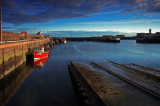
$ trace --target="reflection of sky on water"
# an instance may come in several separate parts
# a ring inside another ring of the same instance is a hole
[[[32,71],[29,76],[23,83],[12,98],[7,105],[10,106],[10,105],[23,106],[27,105],[30,106],[50,105],[63,106],[75,106],[76,102],[74,93],[70,77],[68,70],[68,64],[72,61],[81,61],[79,62],[86,61],[84,62],[89,61],[101,62],[105,60],[109,60],[120,63],[135,63],[137,64],[146,66],[157,69],[160,69],[160,57],[159,55],[160,51],[159,46],[160,44],[137,44],[135,40],[131,40],[123,41],[122,39],[121,43],[116,43],[94,42],[69,42],[66,44],[57,45],[51,50],[49,59],[47,61],[41,69],[37,69],[37,68]]]
[[[159,51],[160,53],[159,44],[137,44],[135,40],[123,41],[122,39],[121,43],[113,43],[95,42],[68,42],[68,44],[64,46],[65,45],[57,45],[59,46],[55,48],[55,52],[54,52],[56,57],[59,61],[63,60],[64,61],[98,61],[111,60],[120,63],[135,63],[141,65],[148,66],[148,67],[160,69],[160,58]],[[57,56],[58,53],[58,58]]]

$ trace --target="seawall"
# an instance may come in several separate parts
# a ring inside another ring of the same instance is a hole
[[[33,48],[46,43],[50,41],[50,39],[43,39],[39,40],[36,40],[24,42],[11,43],[5,44],[1,44],[0,47],[0,79],[1,79],[8,74],[13,71],[13,70],[24,62],[26,61],[26,53],[27,53],[29,49],[33,49]]]
[[[38,37],[42,38],[44,37],[40,35],[36,35],[26,34],[27,35],[19,33],[7,32],[2,32],[2,39],[3,41],[7,41],[20,40],[28,39],[32,39],[36,37]],[[1,39],[1,38],[0,37],[0,39]]]

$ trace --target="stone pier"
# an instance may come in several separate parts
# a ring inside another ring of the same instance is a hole
[[[27,53],[29,49],[33,49],[33,48],[38,46],[39,45],[45,44],[45,43],[50,41],[50,39],[40,39],[42,40],[37,40],[29,41],[21,42],[9,43],[1,44],[0,47],[0,79],[1,79],[9,73],[13,71],[14,69],[20,65],[25,61],[26,61],[26,53]]]

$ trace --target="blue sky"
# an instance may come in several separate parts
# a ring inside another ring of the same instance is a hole
[[[3,31],[20,33],[22,31],[26,31],[30,34],[34,34],[34,23],[35,25],[36,32],[40,31],[45,34],[48,33],[53,36],[99,36],[108,34],[109,35],[125,34],[127,36],[133,36],[137,34],[135,33],[142,32],[148,32],[148,29],[151,28],[153,33],[160,32],[160,0],[2,0]]]

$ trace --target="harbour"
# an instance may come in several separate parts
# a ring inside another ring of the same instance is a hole
[[[158,0],[103,0],[48,0],[0,0],[0,106],[160,106],[160,48],[160,19],[160,1]]]
[[[86,100],[88,94],[84,94],[83,93],[84,97],[79,96],[76,92],[74,82],[72,76],[69,71],[68,66],[72,62],[76,62],[85,64],[85,66],[90,67],[87,63],[93,62],[101,64],[99,65],[104,65],[109,61],[113,62],[110,66],[114,66],[114,63],[123,64],[127,67],[134,68],[138,69],[138,66],[148,67],[148,70],[149,74],[156,74],[149,77],[149,78],[153,78],[153,76],[159,75],[160,66],[159,53],[159,44],[148,44],[146,49],[146,44],[136,43],[136,40],[122,40],[121,43],[114,43],[83,41],[76,42],[74,41],[67,41],[67,43],[56,44],[50,51],[50,54],[48,58],[41,67],[35,67],[33,62],[29,64],[25,62],[20,66],[18,66],[22,68],[17,68],[0,82],[3,86],[3,90],[2,87],[0,93],[2,99],[1,99],[0,103],[4,105],[9,106],[14,104],[19,105],[50,105],[66,106],[87,105],[84,103],[90,104],[89,100],[98,100],[96,104],[106,105],[101,101],[104,100],[96,96],[98,93],[94,94],[90,87],[89,89],[90,94],[93,98]],[[142,92],[138,95],[142,95],[148,100],[148,105],[151,105],[152,102],[154,105],[158,105],[160,101],[151,96],[151,97]],[[130,104],[133,102],[137,105],[140,105],[137,99],[137,104],[131,99],[129,99],[130,102],[126,102],[129,101],[125,99],[124,100],[120,100],[123,105],[123,103]],[[84,87],[88,87],[88,83],[85,83],[85,81],[80,78],[80,82],[84,82]],[[121,91],[113,91],[113,95],[119,95]],[[79,103],[78,99],[79,97],[87,101]],[[110,105],[115,102],[114,106],[117,103],[108,98]],[[93,81],[96,80],[92,74],[89,78]],[[103,75],[97,78],[103,78],[102,76],[107,75],[102,70]],[[131,88],[132,90],[127,89],[128,93],[133,91],[132,87]],[[157,71],[157,73],[155,72],[149,71],[149,69]],[[120,88],[118,83],[116,89]],[[128,64],[135,64],[134,67]],[[18,83],[16,79],[21,79]],[[113,76],[108,77],[115,79]],[[116,51],[120,51],[117,55]],[[142,74],[142,76],[146,76],[146,74]],[[10,85],[6,84],[10,82]],[[141,71],[143,71],[141,67]],[[146,101],[146,99],[143,100]],[[90,68],[93,69],[95,68]],[[101,80],[104,81],[106,80]],[[123,86],[122,82],[121,83]]]
[[[0,79],[7,75],[8,74],[21,64],[26,61],[26,54],[32,49],[33,49],[39,45],[42,45],[50,41],[50,39],[39,39],[37,40],[20,42],[18,41],[19,42],[4,43],[0,45],[0,52],[1,50],[0,55]]]

